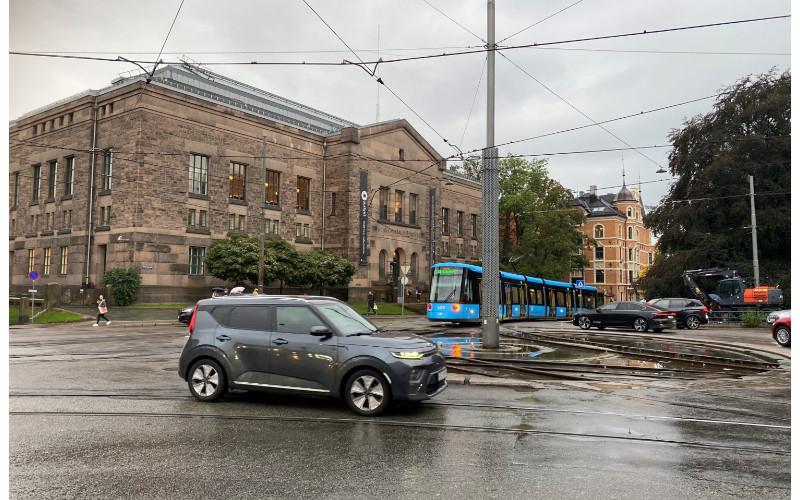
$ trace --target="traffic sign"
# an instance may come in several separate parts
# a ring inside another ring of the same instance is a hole
[[[401,278],[401,282],[403,285],[407,285],[409,283],[409,279],[405,276]]]
[[[406,265],[402,265],[401,268],[401,272],[403,275],[407,275],[410,268],[410,266]]]
[[[581,279],[579,279],[575,281],[575,287],[581,289],[585,287],[585,281]]]
[[[28,275],[29,279],[33,280],[34,281],[38,279],[39,275],[37,271],[30,271]]]
[[[37,290],[35,289],[29,289],[28,292],[31,293],[35,293],[33,294],[37,293]]]

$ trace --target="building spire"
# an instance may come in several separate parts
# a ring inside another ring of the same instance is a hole
[[[623,187],[626,187],[626,181],[625,177],[626,177],[625,171],[624,158],[624,152],[621,153],[622,171]]]

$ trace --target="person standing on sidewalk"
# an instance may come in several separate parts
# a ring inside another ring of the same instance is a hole
[[[372,291],[368,291],[367,302],[367,315],[371,314],[375,314],[375,302],[374,295]]]
[[[106,314],[108,310],[106,301],[103,296],[104,295],[100,295],[97,301],[98,313],[96,321],[93,326],[99,326],[99,322],[102,317],[106,322],[105,324],[106,326],[110,324],[110,320],[107,318]]]

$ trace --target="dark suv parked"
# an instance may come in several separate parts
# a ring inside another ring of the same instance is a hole
[[[179,374],[186,381],[193,396],[202,401],[216,401],[229,389],[273,390],[303,394],[327,395],[343,399],[355,413],[372,416],[382,413],[392,401],[421,401],[437,395],[447,387],[445,360],[434,344],[419,336],[400,332],[381,331],[342,302],[328,297],[261,296],[206,298],[197,303],[189,327],[189,338],[180,357]]]
[[[703,303],[696,299],[676,298],[663,298],[651,300],[647,303],[651,305],[665,311],[675,312],[677,328],[686,328],[692,330],[697,329],[702,324],[706,324],[709,322],[708,309]]]

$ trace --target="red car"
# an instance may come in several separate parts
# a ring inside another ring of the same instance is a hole
[[[790,347],[791,315],[779,318],[775,321],[772,326],[773,337],[778,344],[784,347]]]

